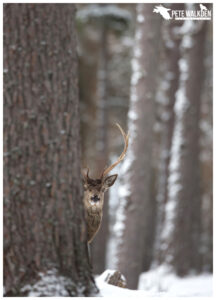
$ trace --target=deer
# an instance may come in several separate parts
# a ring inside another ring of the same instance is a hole
[[[126,154],[128,147],[129,137],[129,133],[126,135],[120,125],[117,122],[116,125],[119,129],[123,137],[124,141],[124,147],[123,151],[119,157],[118,157],[117,161],[108,167],[104,168],[104,169],[99,178],[95,179],[89,177],[89,168],[87,168],[87,172],[83,172],[83,181],[84,195],[83,199],[84,205],[85,215],[87,226],[87,240],[89,245],[92,242],[100,228],[102,220],[103,215],[104,195],[107,190],[114,184],[118,176],[118,174],[107,176],[124,158]]]

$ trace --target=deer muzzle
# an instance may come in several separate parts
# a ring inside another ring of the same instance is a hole
[[[96,202],[100,201],[100,197],[99,199],[98,195],[95,195],[91,197],[91,200],[96,203]]]

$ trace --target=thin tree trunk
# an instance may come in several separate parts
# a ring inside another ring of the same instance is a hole
[[[108,84],[108,31],[106,19],[101,21],[101,28],[100,32],[101,36],[99,64],[98,75],[98,98],[97,121],[97,140],[96,144],[97,156],[96,160],[97,170],[97,177],[98,179],[103,170],[108,163],[108,139],[107,135],[108,121],[107,92]],[[103,215],[102,224],[100,229],[97,235],[92,244],[92,256],[93,270],[95,274],[99,274],[104,271],[105,268],[106,250],[109,225],[108,214],[108,193],[106,193],[104,200]]]
[[[94,288],[94,284],[88,259],[80,174],[79,110],[78,106],[76,41],[74,24],[75,12],[74,4],[4,4],[4,11],[4,283],[6,295],[15,296],[31,295],[38,296],[73,296],[90,295]],[[51,276],[49,283],[42,280],[47,276]],[[34,284],[39,280],[44,283],[39,286]]]
[[[201,23],[201,28],[191,35],[192,43],[191,47],[186,50],[186,57],[188,64],[188,77],[185,83],[185,94],[187,101],[183,121],[184,126],[183,133],[183,143],[181,147],[182,153],[180,168],[180,184],[181,188],[178,195],[177,214],[175,225],[174,240],[174,265],[176,270],[179,275],[186,275],[190,270],[201,271],[202,267],[201,250],[201,233],[202,221],[201,214],[202,198],[200,182],[200,162],[199,158],[200,150],[199,140],[200,136],[200,131],[199,127],[200,117],[201,97],[204,78],[204,49],[207,23],[205,22]]]
[[[202,246],[203,262],[203,271],[213,272],[213,130],[213,85],[212,75],[213,71],[212,65],[213,63],[213,40],[212,38],[213,22],[208,22],[206,42],[207,47],[206,48],[205,59],[206,65],[205,67],[206,71],[205,78],[204,91],[202,95],[201,114],[201,122],[200,126],[202,131],[201,134],[201,151],[200,156],[201,156],[202,182],[201,182],[203,194],[202,205],[202,240],[203,248]]]
[[[118,267],[127,280],[127,284],[129,288],[137,288],[138,278],[142,270],[143,262],[143,254],[145,250],[144,242],[147,236],[147,231],[151,229],[147,225],[149,209],[147,205],[151,205],[150,192],[152,164],[151,160],[155,111],[155,97],[158,54],[159,47],[158,43],[160,36],[160,22],[161,18],[158,16],[152,17],[154,5],[148,4],[137,4],[137,17],[135,41],[134,57],[132,61],[133,74],[131,84],[131,94],[129,114],[129,124],[128,128],[130,133],[130,148],[123,166],[122,167],[123,173],[121,176],[123,182],[120,191],[120,210],[117,218],[122,220],[121,228],[122,230],[118,248]]]
[[[180,80],[179,89],[176,94],[175,115],[176,120],[173,136],[169,169],[168,192],[168,199],[165,209],[165,220],[161,236],[161,249],[163,249],[163,262],[167,263],[173,267],[177,274],[182,276],[188,274],[191,270],[196,271],[200,271],[202,267],[201,251],[201,230],[202,226],[201,221],[201,191],[200,182],[199,139],[200,131],[199,127],[200,115],[200,107],[202,88],[204,76],[204,47],[205,43],[206,21],[187,26],[188,31],[184,33],[181,45],[182,52],[182,56],[179,61],[180,73]]]
[[[155,245],[155,260],[160,263],[163,260],[162,255],[162,251],[160,251],[161,243],[161,229],[162,231],[165,216],[165,212],[164,210],[168,195],[168,189],[169,167],[171,152],[171,148],[175,119],[174,109],[176,93],[178,89],[179,79],[180,74],[179,69],[180,49],[181,37],[174,32],[183,24],[180,20],[176,21],[172,20],[171,22],[164,22],[163,31],[164,56],[162,65],[163,67],[162,74],[164,78],[162,80],[161,89],[158,97],[158,101],[161,106],[161,123],[162,121],[160,152],[160,159],[158,171],[159,173],[157,193],[157,209],[158,213],[157,218],[157,229]],[[171,9],[180,10],[184,9],[184,4],[180,3],[181,4],[174,4],[170,7]]]

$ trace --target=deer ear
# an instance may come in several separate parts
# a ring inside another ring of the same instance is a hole
[[[84,177],[83,176],[82,181],[84,190],[85,192],[88,188],[88,185]]]
[[[113,185],[114,184],[116,180],[118,175],[116,174],[114,175],[112,175],[108,177],[104,180],[104,187],[107,189]]]

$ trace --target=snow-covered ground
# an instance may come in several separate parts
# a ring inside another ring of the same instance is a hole
[[[213,296],[213,275],[208,273],[199,275],[192,275],[182,278],[179,277],[172,273],[167,273],[162,266],[161,268],[157,268],[141,274],[139,284],[139,290],[144,290],[153,296],[159,292],[161,296],[192,297],[196,297],[198,296],[203,297],[209,297]]]
[[[96,278],[96,283],[100,291],[100,296],[107,297],[111,296],[122,297],[133,297],[145,299],[143,298],[147,296],[150,297],[213,297],[213,278],[212,274],[204,274],[196,276],[194,275],[188,276],[184,278],[180,278],[173,274],[167,273],[163,267],[151,270],[145,273],[141,274],[139,284],[138,290],[133,290],[125,289],[110,285],[105,282],[105,279],[107,275],[107,270],[102,274]]]

